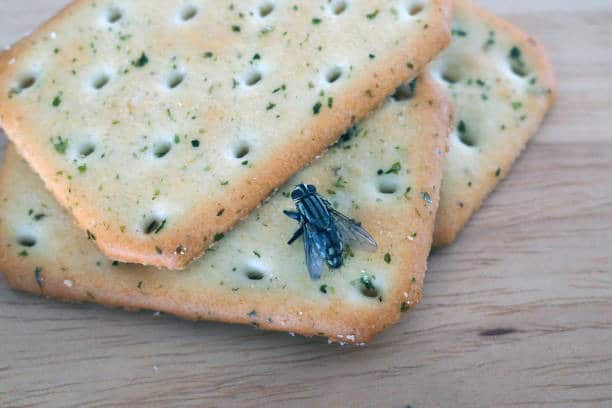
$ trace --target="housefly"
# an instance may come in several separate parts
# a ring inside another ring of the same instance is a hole
[[[353,242],[366,245],[373,248],[377,246],[376,242],[368,232],[355,222],[334,209],[328,201],[318,194],[314,185],[298,184],[292,192],[291,197],[295,203],[297,211],[283,211],[287,216],[301,224],[288,243],[290,245],[303,234],[307,268],[311,278],[315,280],[319,279],[322,273],[324,260],[332,270],[339,268],[343,265],[343,252],[345,243]]]

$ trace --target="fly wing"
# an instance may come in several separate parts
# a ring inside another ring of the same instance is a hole
[[[333,218],[342,238],[342,240],[348,243],[357,243],[373,249],[377,248],[377,245],[373,237],[363,228],[354,221],[355,220],[350,219],[333,208],[329,207],[329,211]]]
[[[325,254],[325,241],[323,236],[307,224],[305,224],[304,233],[304,242],[307,268],[311,279],[318,280],[322,274]]]

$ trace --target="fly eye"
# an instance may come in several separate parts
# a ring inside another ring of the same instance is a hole
[[[303,194],[301,190],[294,190],[291,195],[291,197],[294,201],[295,200],[299,199],[303,197]]]
[[[312,185],[308,185],[307,187],[307,191],[310,193],[316,193],[316,188]]]

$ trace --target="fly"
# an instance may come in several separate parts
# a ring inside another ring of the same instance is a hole
[[[301,224],[288,243],[290,245],[303,235],[307,268],[311,278],[316,281],[322,275],[324,260],[331,269],[337,269],[343,266],[343,257],[344,243],[353,242],[376,248],[377,244],[370,234],[353,220],[350,219],[334,209],[328,201],[318,194],[314,185],[298,184],[292,192],[291,197],[295,203],[297,211],[283,211],[287,216]]]

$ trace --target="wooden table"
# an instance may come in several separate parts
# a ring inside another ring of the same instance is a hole
[[[166,316],[155,317],[151,312],[129,313],[88,305],[66,305],[12,292],[0,277],[0,406],[290,406],[379,406],[383,407],[484,406],[612,406],[612,23],[611,0],[481,0],[490,8],[526,29],[547,46],[559,78],[559,103],[507,180],[503,182],[452,247],[432,254],[423,304],[366,348],[329,347],[324,341],[258,331],[252,328],[208,323],[190,323]],[[57,10],[66,0],[0,0],[0,45],[11,43]]]

